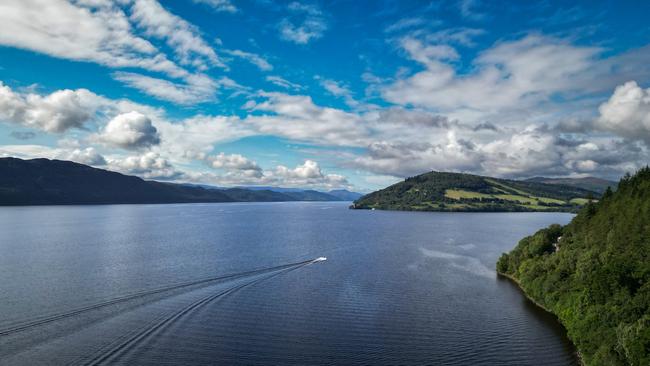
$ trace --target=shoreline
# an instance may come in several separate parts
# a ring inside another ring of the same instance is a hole
[[[548,209],[541,209],[521,208],[511,209],[499,207],[492,207],[492,209],[473,208],[467,209],[455,208],[436,208],[430,207],[423,209],[393,208],[386,208],[363,206],[358,206],[353,202],[348,208],[352,210],[369,210],[392,211],[417,212],[441,212],[464,213],[474,213],[472,212],[481,213],[527,213],[533,212],[552,213],[568,213],[575,214],[580,210],[570,207],[548,207]]]
[[[526,292],[521,285],[520,281],[516,278],[508,274],[502,273],[497,270],[497,275],[506,278],[515,283],[520,290],[523,294],[526,299],[530,301],[538,307],[547,312],[553,315],[562,326],[566,329],[563,323],[561,322],[559,317],[554,313],[538,302],[530,296]],[[569,338],[567,333],[567,337],[571,342],[575,349],[578,360],[581,366],[586,366],[584,360],[580,351],[575,344],[571,338]]]

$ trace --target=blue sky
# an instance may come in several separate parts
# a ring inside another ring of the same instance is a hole
[[[176,0],[7,0],[0,4],[0,156],[61,158],[151,179],[220,185],[268,185],[368,191],[429,170],[457,171],[511,178],[537,176],[597,176],[614,179],[649,162],[650,128],[650,4],[637,1],[568,2],[562,1],[367,1]]]

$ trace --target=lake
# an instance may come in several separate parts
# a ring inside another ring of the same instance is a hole
[[[348,210],[349,203],[292,203],[279,203],[0,207],[0,365],[68,364],[183,365],[229,364],[254,365],[398,365],[578,365],[572,346],[555,318],[532,305],[515,285],[497,277],[493,268],[500,254],[513,248],[519,239],[553,223],[566,224],[573,215],[560,213],[431,213]]]

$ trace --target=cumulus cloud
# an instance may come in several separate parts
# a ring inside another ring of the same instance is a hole
[[[272,115],[250,116],[244,120],[260,133],[283,136],[296,140],[315,142],[321,144],[344,145],[359,145],[364,136],[367,136],[366,126],[361,123],[358,115],[333,108],[317,106],[309,96],[300,96],[281,93],[264,93],[265,100],[256,104],[254,110],[273,113]]]
[[[306,44],[315,39],[322,37],[327,28],[327,24],[321,10],[314,5],[310,5],[297,2],[292,2],[287,7],[292,17],[283,18],[279,25],[281,39],[298,44]]]
[[[0,147],[0,156],[5,157],[18,157],[27,159],[36,158],[44,158],[74,161],[83,164],[95,166],[103,166],[107,164],[105,158],[92,147],[80,148],[73,148],[73,149],[57,147],[52,147],[40,145],[5,145]]]
[[[294,168],[290,168],[280,165],[273,169],[260,172],[255,170],[229,170],[224,174],[217,174],[213,172],[197,172],[191,171],[184,173],[184,179],[190,181],[223,186],[243,185],[272,186],[291,187],[321,189],[327,190],[339,188],[346,188],[350,190],[351,186],[345,177],[341,175],[324,173],[317,162],[310,160],[306,160],[303,164],[299,164]]]
[[[210,155],[205,158],[206,162],[208,162],[211,167],[218,169],[222,169],[240,171],[250,177],[262,177],[262,170],[257,163],[239,154],[226,154],[222,152],[217,155]]]
[[[130,174],[137,175],[146,179],[154,179],[169,180],[182,178],[185,175],[180,171],[176,170],[170,162],[159,154],[154,152],[148,152],[142,155],[112,158],[108,159],[108,165],[109,169],[121,172],[125,174]]]
[[[85,89],[71,90],[67,89],[56,91],[48,95],[42,96],[35,93],[17,93],[0,81],[0,119],[49,132],[60,133],[72,128],[82,128],[95,114],[96,110],[102,102],[102,98]]]
[[[56,154],[54,158],[65,160],[69,160],[77,162],[82,164],[94,166],[103,166],[107,163],[104,157],[100,154],[92,147],[81,149],[75,149],[71,151],[63,151]]]
[[[476,171],[480,169],[481,156],[472,143],[466,140],[457,138],[456,133],[450,130],[442,141],[436,143],[428,142],[397,142],[381,141],[370,144],[366,155],[356,158],[352,165],[375,173],[403,177],[410,176],[433,170]]]
[[[633,140],[640,139],[650,144],[650,88],[646,89],[641,88],[635,81],[630,81],[617,87],[611,97],[599,107],[600,116],[596,121],[596,126],[602,129]]]
[[[126,149],[137,149],[149,147],[160,143],[160,137],[157,130],[153,125],[150,119],[142,113],[134,111],[118,115],[111,119],[98,137],[99,140],[108,144]]]
[[[281,165],[277,167],[274,171],[269,174],[272,181],[285,186],[317,186],[331,188],[340,187],[348,185],[347,179],[344,176],[336,174],[324,174],[317,162],[311,160],[307,160],[301,165],[299,165],[292,169]]]

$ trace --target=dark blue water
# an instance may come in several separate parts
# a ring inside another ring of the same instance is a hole
[[[495,276],[494,263],[502,252],[510,250],[520,238],[552,223],[567,223],[570,214],[530,213],[423,213],[348,210],[345,203],[224,204],[136,205],[0,208],[0,365],[64,364],[187,365],[225,364],[260,365],[285,364],[438,365],[577,365],[573,349],[555,319],[531,305],[514,285]],[[327,261],[311,262],[322,255]]]

